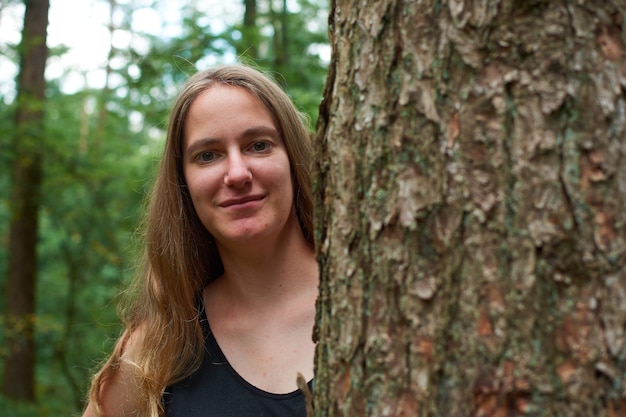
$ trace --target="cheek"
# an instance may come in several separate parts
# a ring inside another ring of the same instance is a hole
[[[186,172],[186,183],[194,206],[198,209],[198,205],[210,198],[216,189],[215,180],[208,172]]]
[[[197,198],[199,194],[198,187],[199,189],[199,183],[196,178],[190,176],[186,174],[186,182],[188,190],[189,193],[194,204],[195,206]]]
[[[293,199],[293,194],[294,190],[291,172],[288,170],[276,170],[271,177],[267,178],[271,181],[272,186],[282,193],[285,198]]]

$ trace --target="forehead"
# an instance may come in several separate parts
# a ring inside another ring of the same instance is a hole
[[[185,135],[195,128],[201,126],[218,128],[226,124],[236,126],[246,123],[264,123],[276,127],[275,118],[269,108],[255,95],[246,88],[218,83],[203,91],[194,98],[185,117]]]
[[[262,131],[283,143],[283,138],[275,118],[265,104],[255,95],[246,88],[224,84],[216,84],[198,94],[191,104],[183,122],[180,146],[181,153],[185,154],[191,149],[197,147],[199,143],[226,143],[223,141],[242,141],[255,137],[254,131],[258,137]]]

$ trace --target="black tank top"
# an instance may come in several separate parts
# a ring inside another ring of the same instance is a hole
[[[210,328],[203,310],[201,324],[205,338],[205,351],[201,366],[192,376],[169,387],[166,391],[163,399],[167,417],[306,417],[304,394],[299,390],[285,394],[275,394],[264,391],[252,385],[242,378],[229,364],[219,346]]]

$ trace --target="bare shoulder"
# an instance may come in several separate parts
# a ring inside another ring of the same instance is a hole
[[[123,343],[121,356],[112,363],[107,363],[104,367],[110,367],[108,374],[103,380],[99,390],[99,401],[102,415],[106,417],[119,417],[135,415],[133,393],[137,383],[134,382],[135,366],[135,359],[138,355],[140,342],[144,334],[141,329],[135,329],[127,335],[123,335],[119,343]],[[98,417],[96,406],[91,400],[84,412],[83,417]]]

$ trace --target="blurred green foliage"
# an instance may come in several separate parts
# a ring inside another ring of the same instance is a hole
[[[284,1],[258,0],[257,30],[251,31],[253,37],[243,35],[244,28],[238,23],[221,31],[213,30],[212,22],[192,7],[184,8],[181,35],[170,40],[143,34],[149,44],[148,52],[129,49],[114,51],[110,59],[116,59],[115,84],[101,90],[85,90],[69,94],[60,89],[62,79],[48,80],[46,110],[46,136],[40,145],[43,150],[44,182],[40,221],[36,327],[37,364],[36,377],[38,402],[34,404],[15,404],[0,396],[1,415],[9,417],[80,415],[91,375],[99,363],[104,360],[120,330],[116,309],[117,298],[130,279],[139,249],[136,227],[144,211],[145,198],[157,166],[169,107],[178,88],[190,74],[211,64],[223,62],[230,55],[274,74],[300,109],[307,113],[313,126],[321,99],[327,64],[316,52],[327,44],[327,2],[322,0],[301,0],[290,2],[292,9],[284,9]],[[12,97],[0,97],[0,243],[0,293],[4,294],[8,255],[7,250],[14,123]],[[4,345],[4,327],[0,327],[0,371],[9,346]],[[126,15],[132,14],[132,2],[119,6]],[[9,45],[1,45],[6,57],[15,57]],[[66,49],[58,47],[52,54],[62,55]],[[5,298],[0,298],[0,312],[4,311]],[[249,54],[250,50],[257,50],[256,57]]]

